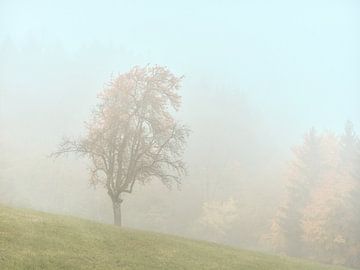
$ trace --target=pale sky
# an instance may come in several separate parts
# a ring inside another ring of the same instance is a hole
[[[98,80],[104,82],[109,78],[102,74],[125,71],[133,65],[148,63],[166,65],[172,70],[187,77],[185,83],[194,85],[205,84],[220,89],[223,96],[245,95],[267,117],[276,122],[299,126],[299,131],[312,126],[340,130],[348,118],[360,127],[360,5],[359,1],[228,1],[100,1],[30,1],[0,0],[0,41],[11,41],[21,48],[32,42],[45,49],[60,47],[74,56],[85,47],[95,47],[100,51],[115,48],[129,53],[131,60],[113,61],[103,71]],[[199,89],[183,95],[186,101],[197,99],[206,94],[207,90]],[[101,54],[89,57],[103,58]],[[40,94],[47,96],[46,90]]]

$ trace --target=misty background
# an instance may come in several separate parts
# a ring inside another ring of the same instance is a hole
[[[341,133],[347,120],[352,121],[356,131],[360,132],[360,3],[356,1],[267,1],[182,1],[173,4],[168,1],[102,1],[95,4],[88,1],[63,1],[56,3],[45,1],[12,1],[0,0],[0,203],[74,215],[112,224],[111,201],[101,187],[95,189],[89,184],[86,161],[71,156],[54,161],[48,155],[56,149],[63,135],[77,138],[84,131],[83,126],[97,102],[96,97],[113,75],[125,72],[135,65],[157,64],[166,66],[177,75],[185,75],[180,93],[183,97],[181,109],[177,116],[192,129],[185,157],[189,172],[180,189],[168,190],[159,183],[136,187],[134,194],[127,196],[124,205],[124,226],[176,234],[245,247],[260,248],[263,235],[268,232],[272,218],[284,195],[284,171],[292,155],[291,148],[301,143],[303,135],[310,127]],[[225,215],[229,224],[236,219],[238,230],[228,230],[215,235],[203,226],[207,211],[219,207],[219,215]]]

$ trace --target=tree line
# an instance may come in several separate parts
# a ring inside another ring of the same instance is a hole
[[[272,223],[271,234],[271,244],[274,249],[287,255],[311,258],[327,263],[344,264],[353,267],[360,267],[360,141],[351,122],[347,122],[344,132],[340,135],[330,132],[319,133],[313,128],[308,131],[304,137],[303,143],[293,149],[293,159],[289,166],[287,173],[286,197],[278,210],[277,214]]]

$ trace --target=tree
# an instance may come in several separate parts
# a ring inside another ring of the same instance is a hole
[[[271,233],[271,237],[272,246],[277,250],[292,256],[304,256],[301,221],[303,214],[303,210],[307,203],[312,189],[319,181],[322,165],[321,137],[317,135],[315,129],[313,128],[305,135],[303,144],[293,150],[294,155],[294,159],[290,165],[287,175],[286,198],[272,223]]]
[[[225,239],[230,229],[234,227],[235,223],[239,218],[239,209],[238,202],[231,197],[226,200],[216,200],[204,202],[202,206],[202,212],[200,218],[196,221],[197,228],[201,235],[205,235],[209,238],[216,242],[220,241]]]
[[[99,95],[100,102],[93,112],[91,120],[86,123],[86,135],[78,140],[64,139],[54,155],[58,156],[67,153],[75,153],[89,159],[91,163],[90,174],[90,180],[93,185],[103,184],[112,201],[114,218],[114,224],[121,226],[121,215],[122,193],[132,193],[135,183],[146,183],[154,179],[158,179],[169,188],[174,183],[180,184],[181,177],[187,172],[182,157],[185,143],[189,133],[189,129],[175,120],[172,113],[179,109],[181,102],[178,92],[182,78],[174,76],[167,68],[158,66],[133,67],[129,72],[112,79],[105,89]]]
[[[308,205],[305,209],[303,218],[304,238],[312,251],[314,258],[328,263],[345,264],[352,267],[360,267],[360,229],[359,170],[359,141],[351,123],[352,122],[348,122],[345,127],[345,133],[340,137],[326,135],[323,143],[323,147],[326,153],[326,166],[322,178],[322,184],[317,187],[314,191]]]
[[[274,222],[272,228],[273,244],[280,250],[292,255],[301,255],[327,263],[341,264],[353,267],[360,267],[360,142],[351,122],[348,122],[345,127],[345,131],[342,137],[328,131],[316,140],[311,131],[306,138],[303,146],[298,149],[292,168],[287,193],[287,200]]]
[[[360,268],[360,141],[358,136],[355,131],[352,123],[349,120],[346,124],[344,132],[340,139],[340,165],[339,172],[342,178],[342,182],[346,183],[349,188],[344,201],[346,202],[346,209],[342,210],[342,215],[346,214],[349,220],[342,229],[346,243],[343,256],[347,265],[351,267]]]
[[[341,229],[347,221],[347,217],[341,218],[341,214],[344,213],[343,200],[348,191],[348,187],[339,174],[339,150],[340,152],[339,138],[335,134],[327,132],[322,136],[323,167],[318,185],[313,187],[310,198],[304,210],[301,222],[303,231],[303,238],[307,248],[310,258],[329,263],[339,263],[340,261],[336,260],[336,254],[340,254],[341,247],[344,243],[344,238]]]

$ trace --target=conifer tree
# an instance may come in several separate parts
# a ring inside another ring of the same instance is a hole
[[[302,230],[301,221],[303,214],[303,210],[308,201],[312,187],[319,181],[322,166],[321,149],[321,137],[317,135],[316,131],[313,127],[304,137],[304,143],[300,146],[293,149],[294,159],[291,163],[287,176],[286,198],[284,204],[280,207],[272,226],[272,238],[273,244],[277,250],[292,256],[304,256],[303,242],[302,238],[303,234]]]

